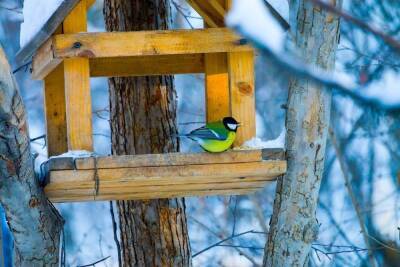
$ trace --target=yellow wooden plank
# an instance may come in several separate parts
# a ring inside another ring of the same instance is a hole
[[[226,116],[230,116],[231,113],[230,108],[230,104],[229,79],[227,61],[227,53],[213,53],[211,54],[205,54],[205,82],[206,104],[206,117],[208,122],[217,121]]]
[[[65,19],[63,23],[63,32],[66,33],[71,33],[86,32],[87,30],[87,10],[88,2],[86,2],[91,0],[81,0],[74,8],[70,13]]]
[[[206,53],[228,52],[253,51],[250,45],[240,45],[240,37],[227,28],[211,28],[209,29],[181,30],[151,31],[121,32],[89,33],[71,34],[55,35],[53,42],[53,52],[56,58],[86,57],[89,58],[143,56]]]
[[[92,131],[92,115],[91,106],[90,83],[89,60],[86,58],[69,58],[64,60],[65,95],[66,99],[67,129],[68,150],[93,150]],[[64,33],[70,33],[85,32],[87,29],[87,11],[86,13],[87,4],[86,0],[81,0],[64,21],[63,26]]]
[[[90,67],[91,77],[113,77],[136,76],[161,75],[172,74],[179,74],[200,73],[204,73],[204,58],[203,54],[184,54],[180,55],[172,55],[150,56],[125,57],[107,58],[94,58],[90,59]]]
[[[52,46],[52,39],[49,39],[39,48],[34,56],[33,55],[32,62],[32,79],[38,80],[42,80],[62,62],[62,59],[54,57]]]
[[[156,31],[123,32],[103,33],[85,33],[57,35],[49,40],[43,48],[39,49],[33,60],[33,79],[42,79],[64,58],[82,57],[92,59],[90,64],[94,67],[93,76],[108,76],[114,67],[117,76],[130,75],[141,75],[153,71],[157,74],[172,73],[196,73],[204,66],[201,58],[193,54],[203,54],[225,52],[253,51],[249,45],[239,45],[240,37],[234,34],[231,30],[224,28],[212,28],[212,29]],[[143,66],[150,69],[147,71],[134,62],[148,64]],[[186,55],[182,58],[178,58],[171,55]],[[190,57],[193,57],[193,61],[190,65]],[[152,64],[160,60],[160,64]],[[171,67],[171,71],[166,70]],[[140,57],[135,59],[132,57]]]
[[[67,140],[66,112],[64,86],[64,72],[63,65],[61,64],[47,76],[44,81],[44,105],[46,121],[46,133],[48,157],[61,154],[68,151]]]
[[[88,181],[93,181],[96,173],[99,180],[103,181],[110,180],[117,183],[131,181],[140,181],[143,179],[152,179],[152,181],[157,181],[157,179],[177,179],[180,177],[201,177],[198,179],[207,179],[207,177],[235,177],[258,176],[275,176],[283,174],[286,170],[286,161],[264,161],[260,162],[252,162],[225,164],[188,165],[182,166],[139,167],[135,168],[102,169],[94,170],[72,170],[50,171],[50,183],[67,182],[72,182],[76,183]]]
[[[187,1],[198,14],[203,18],[204,22],[208,24],[211,27],[219,27],[221,23],[215,18],[214,18],[209,14],[208,10],[205,9],[203,4],[204,4],[205,1],[197,0],[187,0]]]
[[[95,0],[85,0],[87,1],[86,4],[86,8],[88,9],[97,1]]]
[[[255,98],[254,75],[254,52],[234,52],[232,53],[228,53],[228,68],[230,79],[231,115],[241,123],[241,126],[238,130],[235,145],[238,146],[242,145],[245,141],[254,137],[256,133],[255,116],[256,116],[255,107]]]
[[[230,189],[234,192],[234,189],[242,189],[259,188],[263,186],[267,181],[252,181],[248,182],[233,182],[221,183],[199,184],[168,185],[154,185],[146,186],[130,187],[108,188],[100,186],[97,192],[97,195],[116,195],[114,196],[122,195],[126,195],[142,193],[149,193],[158,192],[156,193],[171,192],[196,191],[208,190],[212,191],[213,190]],[[70,190],[70,189],[52,191],[50,190],[46,191],[46,195],[50,196],[53,194],[74,195],[77,196],[93,195],[94,192],[96,192],[94,187],[89,188],[82,188]]]
[[[53,202],[57,203],[68,202],[77,202],[90,201],[97,200],[95,201],[114,200],[136,200],[155,199],[166,198],[189,197],[199,197],[217,195],[240,195],[249,194],[253,193],[263,188],[255,188],[247,189],[235,188],[234,190],[230,189],[226,190],[211,190],[193,191],[171,192],[161,192],[139,193],[119,195],[107,195],[101,194],[97,196],[91,195],[79,196],[69,195],[67,196],[61,193],[48,194],[49,199]]]
[[[59,170],[74,169],[81,170],[94,169],[95,165],[99,169],[129,168],[142,167],[173,166],[196,165],[231,163],[258,162],[262,161],[263,151],[261,150],[241,150],[237,151],[230,151],[223,153],[177,153],[155,154],[133,155],[107,156],[99,157],[95,158],[91,157],[87,158],[79,158],[75,159],[71,158],[54,158],[49,161],[49,170]],[[94,162],[96,160],[96,165]]]
[[[175,181],[171,179],[164,179],[154,180],[150,179],[137,181],[119,182],[107,180],[108,181],[100,181],[99,186],[99,191],[109,194],[113,193],[114,194],[152,191],[171,191],[178,189],[179,191],[193,189],[212,189],[216,186],[220,185],[221,186],[229,184],[229,187],[235,187],[239,186],[246,187],[242,184],[259,183],[275,180],[274,178],[258,176],[256,177],[215,177],[212,179],[201,179],[194,177],[185,177],[187,180],[181,178]],[[95,180],[85,182],[71,182],[51,183],[46,186],[46,192],[56,192],[61,191],[68,192],[71,194],[84,194],[91,191],[95,188]]]
[[[213,8],[220,18],[224,19],[226,12],[226,11],[223,5],[221,5],[221,1],[217,0],[208,0],[208,2],[212,8]]]
[[[65,93],[66,99],[67,128],[68,144],[69,150],[85,150],[92,151],[93,149],[92,132],[92,116],[91,103],[90,84],[89,63],[87,59],[81,58],[74,59],[68,59],[64,60]]]

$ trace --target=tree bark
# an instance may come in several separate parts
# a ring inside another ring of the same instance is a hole
[[[288,169],[286,174],[278,180],[273,214],[270,223],[270,230],[268,240],[265,249],[264,266],[307,266],[312,242],[318,237],[318,224],[316,218],[316,208],[323,169],[326,143],[330,115],[331,95],[330,90],[325,90],[319,85],[313,84],[306,80],[293,77],[289,83],[288,107],[286,118],[287,135],[286,140],[286,151],[288,163]],[[301,56],[307,63],[316,65],[324,69],[330,70],[334,68],[336,50],[339,38],[339,18],[312,5],[311,1],[301,0],[290,0],[290,22],[295,45]],[[331,0],[330,3],[340,8],[342,0]]]
[[[176,94],[173,84],[173,76],[150,76],[152,77],[109,78],[110,108],[111,113],[110,118],[112,137],[112,153],[118,155],[174,152],[179,150],[179,144],[176,136],[177,132],[176,119]],[[188,236],[184,198],[180,199],[168,199],[145,201],[118,201],[122,247],[122,251],[124,266],[191,266],[190,246]],[[107,31],[118,31],[162,30],[170,28],[170,8],[168,0],[104,0],[104,12]]]
[[[0,203],[5,209],[10,229],[14,238],[16,254],[14,261],[14,266],[58,266],[59,240],[63,222],[58,213],[47,200],[35,176],[34,169],[34,162],[30,150],[30,145],[25,110],[9,65],[3,50],[0,45]]]

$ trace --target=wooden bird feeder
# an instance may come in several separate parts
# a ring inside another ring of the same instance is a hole
[[[72,150],[93,150],[90,86],[90,77],[105,77],[200,73],[205,73],[205,82],[207,121],[214,121],[230,114],[246,126],[238,131],[236,147],[255,136],[254,61],[254,50],[241,37],[224,27],[224,16],[229,6],[229,0],[188,0],[189,4],[202,16],[207,27],[205,29],[92,33],[87,33],[87,10],[94,0],[65,0],[43,27],[39,34],[30,41],[17,55],[18,62],[25,62],[32,56],[32,79],[44,80],[45,107],[48,155],[53,156]],[[79,159],[74,161],[70,158],[54,158],[47,164],[49,183],[44,190],[50,199],[57,202],[70,201],[167,198],[172,197],[229,194],[246,194],[255,191],[287,170],[282,150],[266,150],[234,151],[218,154],[192,154],[174,153],[158,155],[117,156]]]

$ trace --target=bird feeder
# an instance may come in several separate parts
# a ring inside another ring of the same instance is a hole
[[[19,52],[18,57],[21,63],[32,56],[32,79],[44,80],[44,91],[48,156],[55,156],[71,150],[93,150],[91,99],[89,77],[117,77],[174,74],[205,73],[205,82],[207,121],[214,121],[226,116],[233,116],[245,126],[239,129],[235,147],[255,136],[254,59],[254,49],[229,29],[224,27],[224,16],[229,5],[226,0],[188,0],[189,4],[202,16],[207,27],[202,29],[124,32],[87,33],[87,10],[94,0],[66,0],[43,27],[41,32]],[[217,154],[187,154],[179,153],[98,157],[73,160],[69,158],[57,158],[49,160],[48,169],[49,184],[44,188],[49,199],[57,202],[74,201],[129,199],[144,199],[227,194],[247,194],[255,191],[287,170],[282,150],[265,149],[263,150],[233,151]]]

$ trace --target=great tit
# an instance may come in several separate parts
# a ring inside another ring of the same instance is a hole
[[[220,121],[207,123],[206,125],[200,128],[194,130],[187,134],[183,136],[195,141],[206,151],[209,152],[216,153],[225,151],[231,147],[236,137],[236,133],[237,129],[240,125],[234,118],[230,117],[225,117]]]

